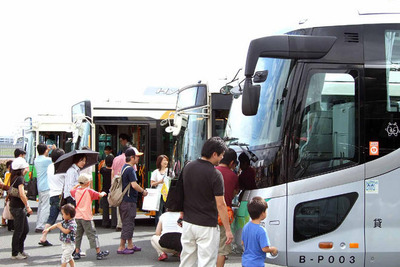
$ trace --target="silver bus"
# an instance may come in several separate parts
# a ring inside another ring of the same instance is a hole
[[[256,171],[256,181],[258,189],[246,191],[239,208],[234,226],[238,232],[249,219],[245,204],[254,196],[260,196],[266,199],[269,205],[268,214],[263,224],[267,231],[272,245],[279,249],[277,257],[267,256],[267,263],[286,266],[400,266],[400,199],[396,192],[400,184],[400,16],[392,11],[387,13],[359,12],[344,22],[322,24],[303,23],[298,29],[282,35],[269,36],[251,41],[248,51],[245,72],[245,80],[241,96],[233,100],[225,136],[235,148],[247,151],[252,157],[252,166]]]

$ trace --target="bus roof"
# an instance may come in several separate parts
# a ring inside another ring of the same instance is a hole
[[[139,98],[138,101],[119,101],[117,100],[113,101],[109,100],[105,101],[92,101],[91,103],[92,117],[133,117],[137,119],[145,120],[146,118],[157,119],[164,119],[164,117],[169,115],[169,113],[175,110],[176,101],[176,97],[172,98],[167,97],[163,100],[162,98],[152,97],[148,98],[144,96],[140,96],[140,100]]]
[[[399,23],[400,19],[400,8],[398,5],[384,4],[379,1],[376,6],[370,6],[360,7],[356,9],[348,9],[344,8],[339,10],[341,11],[337,15],[331,14],[328,16],[325,14],[318,14],[314,16],[301,20],[297,29],[302,29],[319,27],[332,26],[356,25],[375,24],[384,24]]]
[[[56,131],[65,132],[70,132],[71,130],[71,119],[65,116],[56,114],[39,114],[34,116],[26,118],[24,124],[24,129],[28,131],[30,130],[41,131],[49,131],[58,132]]]

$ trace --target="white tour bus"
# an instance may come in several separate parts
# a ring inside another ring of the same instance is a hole
[[[396,190],[400,185],[400,14],[388,13],[364,13],[358,12],[351,21],[328,25],[314,25],[302,24],[300,29],[282,35],[270,36],[254,40],[250,44],[247,57],[245,73],[246,78],[242,96],[233,100],[225,136],[234,148],[253,152],[252,165],[256,170],[256,181],[258,189],[246,191],[240,205],[234,227],[238,232],[249,219],[245,204],[253,197],[260,196],[267,200],[269,205],[267,217],[263,222],[271,242],[280,251],[276,257],[267,254],[267,263],[288,266],[400,266],[400,199]]]

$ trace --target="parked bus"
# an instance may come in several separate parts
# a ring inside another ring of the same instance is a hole
[[[174,105],[175,97],[164,95],[158,96],[155,95],[150,97],[141,96],[139,101],[98,101],[100,102],[86,100],[78,103],[72,106],[72,118],[75,129],[73,133],[73,143],[74,149],[81,149],[86,146],[95,151],[99,151],[99,159],[104,158],[104,147],[111,146],[115,157],[121,149],[119,134],[127,134],[130,138],[131,144],[144,154],[140,159],[137,172],[138,182],[141,186],[146,188],[150,187],[150,181],[151,171],[156,170],[156,158],[161,154],[170,155],[172,150],[172,142],[170,139],[170,135],[165,132],[165,127],[160,126],[160,121],[167,118],[175,109]],[[97,166],[93,166],[92,169],[94,180],[93,186],[96,190],[100,190],[100,178]]]
[[[165,130],[171,133],[175,138],[173,164],[174,176],[178,176],[184,164],[200,157],[202,147],[206,140],[212,136],[218,136],[223,137],[232,100],[232,95],[221,94],[221,90],[225,90],[232,87],[232,83],[236,82],[236,77],[229,83],[222,81],[211,83],[198,83],[183,87],[177,92],[176,111],[174,114],[173,125],[170,120],[162,121],[162,125],[169,125]]]
[[[26,176],[26,180],[30,177],[36,177],[36,170],[33,168],[34,160],[38,154],[36,148],[39,143],[44,143],[48,145],[54,145],[59,148],[63,149],[67,152],[71,151],[72,141],[72,131],[70,119],[60,115],[44,114],[40,114],[36,116],[26,118],[24,122],[23,133],[23,149],[27,152],[25,157],[30,166],[30,173]]]
[[[277,247],[280,253],[275,257],[267,255],[267,263],[286,266],[399,266],[400,220],[400,200],[396,189],[400,187],[400,26],[400,14],[388,13],[355,13],[351,20],[329,24],[302,24],[300,28],[283,35],[271,36],[253,40],[249,47],[246,64],[243,95],[233,101],[226,133],[232,147],[251,155],[252,165],[256,172],[257,189],[245,192],[235,222],[238,230],[249,220],[245,204],[255,196],[261,196],[269,202],[268,215],[263,222],[273,246]]]

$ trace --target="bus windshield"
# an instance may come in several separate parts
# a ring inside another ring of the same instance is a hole
[[[77,123],[76,124],[76,129],[74,134],[73,145],[73,149],[81,149],[85,146],[90,147],[90,133],[91,127],[89,122],[85,120],[82,121]]]
[[[26,160],[29,164],[33,164],[34,163],[36,144],[35,145],[36,136],[36,132],[32,131],[28,131],[30,132],[26,132],[24,138],[25,147],[24,148],[26,152],[26,157],[25,155]]]
[[[178,166],[178,170],[187,162],[197,159],[201,153],[202,144],[203,145],[207,138],[207,119],[202,115],[191,114],[187,116],[187,126],[182,128],[181,132],[176,141],[175,152],[175,161],[181,165]],[[193,113],[201,113],[201,108],[192,110]]]
[[[282,112],[284,103],[285,91],[290,71],[291,60],[268,58],[259,58],[256,69],[256,71],[264,70],[268,70],[268,76],[265,82],[261,83],[260,101],[257,114],[253,116],[247,116],[243,115],[241,106],[242,104],[242,98],[241,96],[233,100],[232,106],[230,112],[225,136],[232,141],[236,140],[238,143],[251,146],[255,146],[276,143],[280,138]]]

